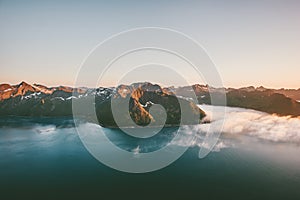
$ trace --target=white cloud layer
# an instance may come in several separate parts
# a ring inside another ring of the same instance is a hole
[[[182,146],[194,146],[207,148],[209,145],[204,142],[205,135],[214,132],[219,131],[219,127],[223,124],[223,128],[221,134],[225,134],[233,137],[244,136],[248,136],[270,142],[282,142],[300,144],[300,118],[293,118],[289,116],[284,116],[282,117],[249,109],[226,107],[224,116],[224,107],[204,105],[198,106],[207,113],[207,119],[211,121],[211,123],[203,124],[191,127],[183,127],[183,134],[185,134],[184,138],[179,140],[173,141],[173,143]],[[222,138],[218,140],[212,151],[220,151],[221,149],[235,146],[235,142],[230,139]],[[194,132],[197,132],[196,137],[197,138],[190,142]]]
[[[288,116],[281,116],[273,115],[249,109],[237,108],[233,108],[227,107],[226,110],[225,120],[222,133],[225,133],[235,135],[244,135],[256,137],[265,140],[275,142],[288,142],[300,144],[300,118],[295,118]],[[207,112],[210,119],[212,123],[197,126],[196,128],[203,131],[214,131],[214,125],[218,123],[222,123],[222,117],[221,113],[222,108],[205,105],[201,105],[200,107]],[[214,112],[211,111],[214,109]]]

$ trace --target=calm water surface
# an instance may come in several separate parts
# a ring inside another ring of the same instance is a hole
[[[8,122],[2,124],[0,131],[0,187],[1,195],[4,199],[15,198],[29,198],[36,197],[41,199],[46,198],[76,198],[95,197],[99,199],[138,199],[148,198],[153,199],[300,199],[300,146],[295,144],[267,142],[251,137],[233,137],[224,135],[219,139],[228,145],[217,149],[202,160],[198,158],[199,147],[195,146],[190,148],[182,157],[168,167],[154,172],[143,174],[132,174],[120,172],[109,168],[93,158],[84,147],[69,119],[45,119],[38,123],[27,120],[22,121],[21,125],[12,127]],[[107,130],[112,141],[123,148],[129,150],[139,146],[142,150],[146,145],[148,149],[155,143],[141,143],[135,140],[128,141],[120,132],[113,130]],[[171,136],[172,129],[167,129],[164,141],[168,141]]]

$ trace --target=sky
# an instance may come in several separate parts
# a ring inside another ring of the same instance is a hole
[[[50,86],[61,85],[74,85],[79,68],[92,49],[102,41],[119,32],[138,27],[160,27],[173,29],[181,32],[191,37],[201,44],[215,64],[226,87],[239,87],[253,85],[274,88],[300,88],[300,11],[300,1],[282,0],[264,0],[242,1],[236,0],[220,1],[214,0],[200,1],[117,1],[113,0],[109,1],[32,1],[0,0],[0,82],[14,84],[24,81],[43,84]]]

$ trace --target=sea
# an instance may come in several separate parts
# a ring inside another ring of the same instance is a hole
[[[187,150],[179,158],[169,165],[160,169],[145,173],[129,173],[116,170],[99,161],[88,151],[80,138],[72,118],[45,118],[23,117],[10,117],[0,118],[0,199],[222,199],[300,199],[300,119],[287,116],[283,117],[241,108],[226,108],[226,116],[217,115],[224,108],[205,105],[198,105],[209,114],[210,123],[198,125],[186,131],[186,140],[176,141],[175,145],[181,146],[188,145]],[[117,147],[137,155],[157,150],[171,141],[178,128],[164,128],[153,138],[134,138],[117,129],[105,129],[105,133],[108,139]],[[221,134],[216,144],[210,153],[203,158],[199,158],[199,152],[203,145],[203,135],[207,129],[225,119]],[[88,131],[97,126],[100,130],[105,128],[85,122],[79,122],[82,129]],[[201,135],[189,144],[185,143],[194,131]],[[211,112],[215,109],[217,114]]]

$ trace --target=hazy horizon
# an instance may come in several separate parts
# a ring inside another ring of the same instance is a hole
[[[176,87],[180,87],[193,85],[197,84],[204,85],[208,85],[205,83],[194,83],[186,85],[172,85],[162,84],[157,82],[149,81],[145,80],[145,81],[132,82],[128,83],[121,83],[117,85],[100,85],[97,87],[115,87],[121,84],[129,85],[134,83],[143,82],[149,82],[153,84],[157,84],[164,87],[172,87],[172,86]],[[17,85],[21,83],[21,82],[25,82],[32,85],[33,84],[38,84],[43,85],[49,87],[56,87],[61,86],[74,87],[74,83],[73,85],[69,85],[59,84],[49,85],[38,82],[31,82],[24,80],[22,80],[16,83],[4,82],[0,82],[0,86],[2,84]],[[279,88],[271,87],[267,87],[263,85],[247,85],[238,87],[223,86],[226,88],[234,88],[236,89],[248,87],[256,87],[254,88],[263,87],[269,89],[293,89],[297,90],[300,89],[300,87],[296,88],[292,88],[278,87]],[[84,87],[93,88],[91,85],[91,87],[83,85],[78,87]],[[212,87],[214,87],[213,85]]]

